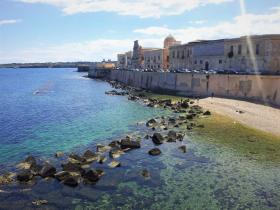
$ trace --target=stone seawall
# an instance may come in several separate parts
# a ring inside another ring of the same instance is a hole
[[[114,70],[106,74],[105,79],[118,81],[135,87],[151,90],[158,93],[173,94],[183,96],[196,96],[205,97],[213,95],[215,96],[229,98],[234,98],[258,102],[276,106],[280,106],[280,76],[243,75],[229,75],[215,74],[211,75],[184,73],[170,73],[148,72],[140,72],[128,71]]]

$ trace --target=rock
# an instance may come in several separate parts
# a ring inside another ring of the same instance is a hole
[[[55,177],[58,181],[62,181],[71,176],[70,172],[66,171],[62,171],[60,172],[59,172],[54,175]]]
[[[119,149],[113,149],[109,152],[109,156],[112,158],[118,158],[125,153],[121,150]]]
[[[158,122],[154,119],[149,119],[151,120],[147,121],[146,126],[149,127],[154,127],[157,123]]]
[[[189,106],[188,102],[189,101],[185,100],[181,103],[181,107],[184,108],[188,108]]]
[[[185,134],[179,133],[177,134],[177,138],[180,142],[181,141],[184,139]]]
[[[64,153],[60,151],[59,151],[55,153],[55,157],[58,158],[60,158],[64,156]]]
[[[205,115],[211,115],[211,113],[208,109],[208,111],[206,111],[202,114]]]
[[[157,148],[152,148],[154,149],[151,149],[148,153],[153,156],[160,155],[161,154],[161,150]]]
[[[83,177],[86,181],[93,182],[97,182],[100,178],[100,173],[98,173],[98,172],[91,169],[92,170],[87,171],[83,176]]]
[[[104,164],[102,163],[106,162],[107,158],[104,156],[99,156],[97,161],[101,164]]]
[[[108,146],[113,147],[118,147],[119,143],[119,141],[113,141],[109,143]]]
[[[17,165],[18,168],[27,170],[31,168],[32,165],[36,165],[36,159],[32,156],[28,156],[24,161]]]
[[[72,172],[77,172],[81,174],[83,174],[85,172],[84,168],[83,170],[79,164],[76,164],[69,162],[65,164],[62,164],[62,167],[63,171]]]
[[[70,177],[66,177],[63,181],[63,184],[71,187],[75,187],[78,186],[79,182],[78,183],[78,178],[77,177],[69,176]]]
[[[143,138],[148,139],[151,137],[148,135],[149,134],[145,135],[145,137]]]
[[[163,143],[164,141],[164,140],[163,136],[159,133],[154,133],[152,137],[152,141],[155,142],[153,143],[158,145]]]
[[[86,159],[86,162],[89,163],[97,160],[98,159],[98,155],[91,151],[92,150],[88,150],[83,154],[83,158]]]
[[[139,142],[130,140],[128,139],[122,139],[120,143],[121,149],[128,149],[126,148],[132,149],[136,149],[141,147]]]
[[[97,152],[102,153],[104,153],[110,150],[112,148],[110,146],[106,146],[99,144],[97,144],[96,148]]]
[[[107,165],[111,168],[120,167],[121,165],[121,163],[115,160],[114,160]]]
[[[46,200],[35,200],[37,201],[32,201],[32,204],[36,206],[40,206],[48,203],[48,201]]]
[[[169,131],[167,136],[168,140],[166,141],[171,142],[176,142],[177,137],[177,133],[174,131]]]
[[[186,153],[186,145],[183,145],[179,147],[177,148],[184,153]]]
[[[30,181],[33,177],[33,176],[30,170],[24,170],[17,174],[17,180],[21,182],[26,182]]]
[[[176,123],[176,119],[174,118],[169,118],[168,122],[169,120],[169,123],[171,123],[175,124]]]
[[[203,128],[206,127],[202,124],[196,126],[199,128]]]
[[[193,119],[193,114],[188,114],[186,117],[186,119],[191,120]]]
[[[50,164],[48,163],[46,163],[42,168],[40,172],[39,173],[40,176],[44,178],[48,177],[52,177],[54,176],[56,172],[56,168]]]
[[[1,176],[0,177],[0,185],[9,184],[13,182],[14,181],[14,177],[17,175],[14,173],[7,173]]]
[[[149,178],[150,176],[150,174],[148,170],[147,169],[143,169],[145,170],[142,170],[141,175],[146,178]]]
[[[42,169],[42,166],[37,164],[33,165],[30,167],[30,169],[31,171],[34,176],[40,175],[39,174]]]
[[[81,164],[86,162],[86,159],[85,158],[80,156],[76,154],[70,154],[69,157],[69,162],[76,163],[80,163]]]

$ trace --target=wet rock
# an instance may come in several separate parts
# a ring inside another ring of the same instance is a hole
[[[66,171],[62,171],[60,172],[59,172],[54,175],[55,177],[58,181],[62,181],[71,176],[70,172]]]
[[[126,138],[127,139],[122,139],[120,143],[121,149],[128,149],[126,148],[132,149],[136,149],[141,147],[140,142],[134,141],[131,140]]]
[[[38,164],[34,164],[36,165],[32,165],[30,168],[31,171],[34,176],[35,176],[39,175],[40,171],[41,171],[43,166],[42,166]]]
[[[14,181],[14,177],[17,175],[14,173],[7,173],[1,176],[0,177],[0,185],[9,184],[13,182]]]
[[[87,161],[85,162],[90,163],[97,160],[98,159],[98,155],[91,151],[92,150],[88,150],[83,154],[83,158]]]
[[[203,128],[206,127],[202,124],[196,126],[199,128]]]
[[[121,163],[115,160],[114,160],[107,165],[111,168],[120,167],[121,165]]]
[[[154,127],[157,123],[158,122],[154,119],[149,119],[151,120],[147,121],[146,126],[149,127]]]
[[[164,141],[164,140],[163,136],[159,133],[154,133],[152,137],[152,141],[155,142],[153,143],[158,145],[163,143]]]
[[[97,161],[99,162],[97,163],[104,164],[102,163],[106,162],[107,158],[104,156],[99,156]]]
[[[58,158],[60,158],[64,156],[64,153],[60,151],[59,151],[55,153],[55,157]]]
[[[69,155],[69,162],[76,163],[80,163],[81,164],[86,162],[86,159],[85,158],[80,156],[76,154],[73,154],[73,153]]]
[[[176,142],[177,137],[177,133],[174,131],[169,131],[167,137],[168,140],[166,141],[171,142]]]
[[[211,112],[208,110],[204,112],[203,115],[211,115]]]
[[[32,165],[36,165],[36,161],[35,157],[31,156],[28,156],[24,161],[17,165],[18,168],[27,170],[31,168]]]
[[[157,148],[152,148],[154,149],[151,149],[148,153],[153,156],[160,155],[161,154],[161,150]]]
[[[96,148],[97,152],[102,153],[104,153],[110,150],[112,148],[110,146],[106,146],[99,144],[97,144]]]
[[[48,163],[46,163],[42,168],[39,173],[40,176],[44,178],[49,177],[54,177],[54,176],[56,172],[56,168],[50,164]]]
[[[69,162],[65,164],[62,164],[62,167],[63,171],[72,172],[77,172],[81,174],[83,174],[85,170],[81,168],[82,167],[78,164],[73,163]]]
[[[113,147],[111,148],[118,147],[119,143],[119,141],[113,141],[109,143],[108,146]]]
[[[148,135],[149,134],[145,135],[145,137],[143,138],[148,139],[151,137]]]
[[[148,170],[147,169],[143,169],[145,170],[142,170],[141,175],[146,178],[149,178],[150,176],[150,174]]]
[[[68,176],[70,177],[66,177],[63,181],[63,184],[71,187],[75,187],[78,186],[79,182],[78,183],[78,178],[73,176]]]
[[[186,153],[186,145],[183,145],[177,148],[181,151],[181,152]]]
[[[119,149],[113,149],[109,152],[109,156],[112,158],[118,158],[125,153],[121,150]]]
[[[40,206],[48,203],[48,201],[46,200],[35,200],[37,201],[32,201],[32,204],[36,206]]]
[[[24,170],[17,174],[17,180],[21,182],[26,182],[30,181],[33,177],[33,176],[30,170]]]
[[[186,119],[191,120],[194,118],[193,114],[188,114],[186,117]]]
[[[169,123],[175,124],[176,123],[176,119],[174,118],[170,118],[168,119]]]
[[[133,100],[131,101],[139,100],[139,98],[138,97],[133,95],[129,95],[128,100]]]
[[[100,175],[97,171],[90,169],[92,170],[87,171],[83,176],[83,178],[87,181],[92,182],[96,182],[100,179]]]

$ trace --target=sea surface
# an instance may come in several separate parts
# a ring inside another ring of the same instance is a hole
[[[29,155],[33,155],[40,159],[47,160],[54,164],[58,161],[53,157],[55,152],[62,151],[68,154],[75,152],[81,154],[87,149],[94,149],[97,143],[105,144],[113,140],[117,140],[129,134],[135,135],[142,139],[141,149],[130,151],[119,159],[122,165],[118,168],[111,169],[105,164],[94,163],[91,167],[104,169],[105,174],[96,185],[81,184],[75,188],[64,186],[56,180],[52,179],[47,180],[37,179],[31,184],[13,184],[9,186],[0,186],[0,209],[39,209],[31,203],[36,200],[47,200],[48,204],[38,207],[42,209],[181,209],[280,209],[280,138],[241,125],[230,119],[214,115],[209,118],[201,119],[199,123],[204,124],[204,128],[197,128],[188,132],[183,142],[166,143],[158,147],[163,151],[160,156],[152,157],[147,154],[148,149],[155,148],[151,141],[143,138],[146,134],[152,134],[153,130],[149,130],[141,123],[151,118],[171,114],[167,111],[159,108],[148,108],[137,102],[129,101],[125,96],[108,96],[103,93],[112,89],[108,83],[101,81],[85,78],[85,73],[79,73],[74,69],[0,69],[0,173],[13,170],[15,165]],[[150,178],[141,177],[141,173],[145,168],[150,174]],[[187,153],[182,153],[177,149],[182,145],[187,145]]]

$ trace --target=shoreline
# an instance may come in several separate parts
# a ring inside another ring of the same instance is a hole
[[[275,108],[268,106],[253,103],[239,100],[219,98],[213,97],[215,98],[208,98],[200,99],[196,104],[201,106],[205,109],[208,109],[213,112],[233,119],[242,124],[258,130],[272,134],[280,138],[280,109]]]

